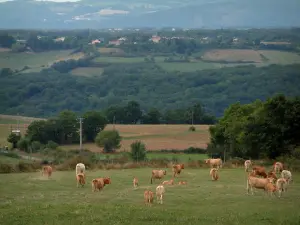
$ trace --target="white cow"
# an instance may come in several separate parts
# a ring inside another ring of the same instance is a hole
[[[293,181],[291,172],[288,170],[283,170],[281,173],[281,177],[286,179],[288,184],[292,181]]]
[[[163,196],[165,192],[165,189],[163,185],[159,185],[158,187],[157,185],[156,192],[157,202],[160,202],[158,203],[163,204]]]
[[[76,175],[80,173],[85,173],[85,165],[82,163],[78,163],[76,166]]]
[[[252,164],[251,160],[246,160],[244,163],[245,168],[245,172],[248,172]]]

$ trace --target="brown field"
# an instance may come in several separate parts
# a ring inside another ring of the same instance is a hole
[[[209,141],[208,125],[193,125],[197,128],[195,132],[189,132],[188,129],[191,125],[115,125],[115,129],[119,131],[122,138],[120,151],[129,151],[131,143],[137,140],[142,141],[146,146],[147,150],[174,149],[181,150],[189,147],[193,147],[206,148]],[[83,144],[83,148],[89,149],[89,150],[97,152],[102,151],[102,149],[91,143],[86,143],[88,144]],[[78,148],[78,145],[63,146],[67,149],[71,149]],[[108,125],[104,130],[113,130],[113,125]]]
[[[214,49],[216,50],[212,50],[205,53],[202,58],[205,60],[216,61],[225,61],[229,62],[244,61],[250,61],[258,63],[261,63],[262,61],[259,51],[257,51],[249,49]]]
[[[0,46],[0,52],[10,52],[12,50],[9,48],[1,48]]]
[[[101,53],[107,54],[112,53],[123,53],[125,52],[121,49],[117,48],[112,48],[100,47],[102,48],[98,48],[98,51]]]
[[[121,125],[117,124],[114,129],[118,130],[122,138],[120,151],[128,151],[132,142],[139,140],[145,144],[148,150],[173,149],[177,149],[181,150],[190,147],[206,148],[209,141],[209,133],[208,131],[209,125],[193,125],[197,128],[195,132],[189,132],[188,129],[191,126],[186,124],[184,125]],[[25,134],[26,128],[32,121],[42,119],[36,118],[18,116],[0,115],[0,147],[8,144],[6,139],[10,132],[11,128],[16,129],[17,127],[17,120],[19,119],[21,134]],[[94,143],[85,143],[82,147],[97,152],[102,150],[102,148],[97,147]],[[66,149],[71,149],[78,148],[80,145],[70,145],[62,147]],[[106,126],[105,130],[112,130],[114,126],[110,124]]]

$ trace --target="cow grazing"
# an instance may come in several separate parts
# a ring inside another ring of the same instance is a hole
[[[163,181],[162,184],[163,185],[174,185],[174,179],[170,179],[172,180]]]
[[[134,188],[137,188],[138,186],[138,179],[135,177],[134,176],[133,183]]]
[[[153,192],[149,190],[145,190],[144,194],[144,198],[145,204],[147,204],[151,205],[153,203],[154,193]]]
[[[160,186],[157,186],[156,190],[156,194],[157,200],[160,204],[163,204],[163,196],[165,192],[165,189],[163,185],[158,185]]]
[[[47,166],[43,166],[42,171],[42,176],[44,176],[46,174],[48,177],[49,179],[52,174],[53,170],[51,166],[49,165],[45,165]]]
[[[159,180],[163,178],[166,174],[166,170],[152,170],[151,183],[152,184],[154,179],[159,179]]]
[[[76,176],[78,173],[85,173],[85,165],[83,163],[80,163],[76,164],[76,169],[75,167],[76,172]]]
[[[276,182],[276,186],[278,193],[278,197],[281,197],[282,196],[282,192],[286,192],[287,191],[287,187],[288,183],[286,179],[284,178],[279,178]]]
[[[281,177],[286,179],[288,184],[290,184],[291,181],[293,181],[292,177],[292,173],[288,170],[283,170],[281,173]]]
[[[111,181],[109,177],[105,177],[107,178],[97,178],[92,180],[92,191],[95,192],[96,190],[101,191],[104,187],[107,184],[111,184]]]
[[[187,182],[185,181],[180,181],[179,180],[178,185],[187,185]]]
[[[272,196],[276,191],[277,190],[275,185],[272,183],[270,182],[266,184],[265,187],[265,191],[271,195]]]
[[[283,170],[283,164],[280,162],[275,162],[273,166],[273,171],[276,173],[281,173]]]
[[[265,178],[267,178],[267,174],[265,168],[261,166],[253,166],[252,168],[252,172],[253,170],[256,176],[261,176]]]
[[[210,165],[211,169],[212,167],[216,167],[219,168],[217,169],[222,168],[222,159],[218,158],[216,159],[207,159],[206,158],[205,163]]]
[[[218,180],[219,176],[218,173],[218,169],[214,168],[213,167],[210,171],[210,175],[213,181],[214,181]]]
[[[275,182],[277,179],[277,177],[275,172],[274,171],[270,171],[269,173],[268,171],[267,178],[273,178]]]
[[[251,160],[246,160],[244,163],[245,168],[245,172],[248,172],[252,164]]]
[[[172,172],[173,170],[173,177],[180,175],[182,169],[184,169],[184,164],[175,164],[177,165],[173,165]]]
[[[77,187],[79,187],[80,184],[82,187],[85,185],[85,174],[83,173],[78,173],[76,176],[77,183]]]
[[[272,183],[274,179],[272,178],[259,178],[254,176],[256,175],[255,171],[253,171],[248,175],[247,182],[247,194],[249,194],[249,190],[251,189],[252,195],[254,195],[253,188],[260,189],[264,189],[265,191],[265,188],[268,183]]]

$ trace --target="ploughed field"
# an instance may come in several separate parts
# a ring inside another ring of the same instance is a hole
[[[75,171],[66,171],[62,172],[54,171],[51,178],[42,177],[40,172],[32,173],[0,174],[0,210],[1,224],[25,224],[29,225],[34,224],[90,224],[153,224],[220,224],[224,225],[245,224],[299,224],[300,213],[298,209],[300,205],[299,196],[300,186],[299,181],[300,173],[293,173],[294,182],[289,186],[288,192],[281,198],[266,196],[262,190],[257,190],[254,196],[246,194],[246,176],[243,169],[220,169],[218,181],[211,181],[208,168],[202,169],[184,169],[179,178],[174,179],[176,184],[180,181],[187,181],[187,186],[166,186],[163,205],[158,205],[155,199],[152,207],[144,205],[143,193],[148,188],[154,192],[160,181],[156,181],[151,186],[150,182],[151,168],[142,169],[108,170],[86,171],[87,183],[84,188],[76,188]],[[92,178],[109,176],[112,183],[105,186],[101,192],[92,192],[91,183]],[[132,180],[135,175],[140,180],[138,189],[133,189]],[[171,180],[171,169],[167,168],[166,180]]]

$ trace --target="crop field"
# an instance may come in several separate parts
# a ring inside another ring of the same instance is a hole
[[[110,57],[104,56],[102,57],[98,57],[93,60],[94,62],[111,63],[142,63],[146,61],[144,61],[145,57]],[[154,57],[156,63],[157,62],[163,62],[165,59],[165,57]]]
[[[27,66],[31,68],[31,70],[37,71],[42,69],[45,67],[47,67],[56,61],[63,60],[71,59],[72,58],[77,59],[81,57],[82,56],[81,52],[80,54],[69,55],[73,51],[71,50],[63,50],[61,51],[53,51],[38,53],[18,53],[4,52],[0,52],[0,68],[4,68],[7,67],[13,69],[17,69],[19,70]]]
[[[118,130],[122,138],[120,151],[129,151],[131,143],[137,140],[143,142],[148,150],[175,149],[181,150],[190,147],[206,148],[209,141],[208,125],[194,125],[197,131],[193,132],[188,131],[189,125],[119,125],[115,125],[115,129]],[[87,143],[83,144],[83,148],[96,152],[102,151],[102,148],[97,147],[94,143]],[[78,148],[78,145],[69,145],[67,146],[62,147],[66,149],[71,149]],[[106,130],[113,130],[113,125],[107,125]]]
[[[297,181],[300,177],[300,173],[293,173],[295,181],[289,186],[288,190],[281,198],[267,195],[261,190],[255,190],[254,196],[246,194],[246,175],[243,169],[221,169],[219,173],[220,177],[218,181],[211,181],[208,168],[204,169],[184,169],[179,178],[175,178],[175,186],[165,186],[165,192],[162,205],[157,203],[156,197],[151,207],[144,204],[143,193],[147,188],[155,193],[155,189],[159,183],[158,179],[150,184],[151,167],[142,169],[110,170],[86,171],[87,181],[85,187],[76,188],[75,171],[60,172],[54,171],[51,178],[42,177],[40,172],[31,173],[5,174],[0,174],[1,223],[13,225],[22,224],[53,224],[57,225],[76,224],[118,224],[122,225],[157,224],[218,224],[227,225],[240,224],[249,225],[257,224],[261,225],[278,224],[299,224],[300,213],[298,209],[300,205],[299,197],[300,185]],[[91,185],[91,180],[98,177],[107,177],[111,177],[111,184],[105,186],[101,192],[92,192]],[[139,187],[135,190],[132,185],[132,180],[135,175],[139,180]],[[171,180],[171,169],[167,169],[167,174],[163,180]],[[187,181],[187,185],[177,185],[178,181]]]
[[[121,54],[125,52],[121,49],[119,48],[112,48],[100,47],[102,48],[98,48],[98,50],[99,52],[104,54],[117,53]]]
[[[205,60],[214,61],[240,62],[244,61],[245,62],[254,62],[260,64],[292,64],[296,62],[300,63],[300,55],[299,55],[295,53],[280,51],[266,50],[261,50],[257,51],[249,49],[214,49],[216,50],[211,50],[207,52],[205,52],[202,58]]]
[[[104,69],[103,68],[95,67],[79,67],[81,68],[77,68],[71,71],[71,74],[77,76],[87,76],[85,77],[100,76],[104,71]]]

